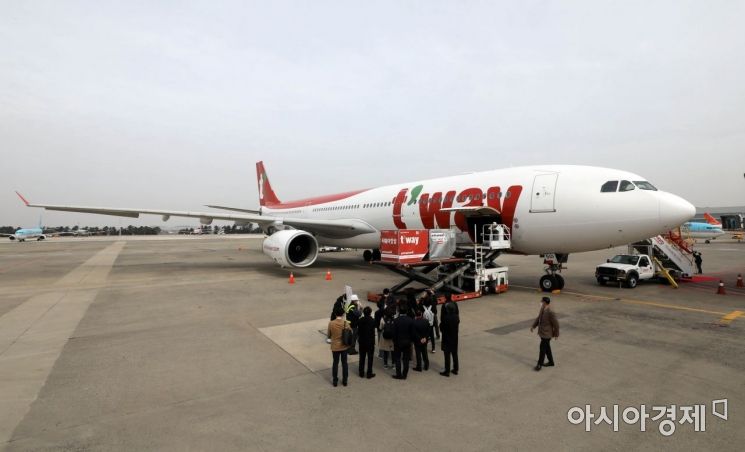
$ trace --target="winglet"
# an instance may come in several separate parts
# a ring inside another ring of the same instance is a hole
[[[15,192],[19,198],[23,201],[26,206],[29,206],[30,203],[17,191],[15,191]]]
[[[263,160],[256,163],[257,178],[260,206],[269,206],[281,204],[281,202],[277,197],[270,184],[264,167]]]

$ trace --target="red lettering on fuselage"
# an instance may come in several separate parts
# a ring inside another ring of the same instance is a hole
[[[429,194],[423,194],[420,196],[419,209],[421,220],[425,229],[435,229],[435,220],[438,228],[444,229],[448,229],[450,225],[451,212],[442,212],[441,209],[447,209],[452,207],[455,197],[456,191],[450,191],[445,195],[444,200],[441,192],[434,193],[431,199]]]
[[[399,229],[407,229],[406,225],[402,218],[402,209],[408,189],[402,189],[397,195],[394,200],[393,207],[393,219],[395,226]]]
[[[433,229],[437,228],[448,229],[451,224],[451,212],[445,212],[441,210],[452,208],[455,201],[463,207],[480,207],[485,205],[494,209],[500,213],[500,222],[512,228],[517,204],[522,191],[522,186],[516,185],[508,188],[506,192],[502,192],[500,186],[490,187],[485,194],[478,188],[473,187],[465,189],[456,196],[456,191],[448,191],[443,197],[442,192],[420,194],[418,202],[420,218],[425,229]],[[402,229],[407,228],[402,216],[402,211],[408,190],[404,189],[399,192],[394,201],[393,210],[393,220],[397,228]],[[457,212],[455,216],[455,224],[461,231],[469,232],[466,218],[463,213]]]
[[[516,210],[516,205],[522,191],[522,186],[512,186],[508,188],[507,192],[504,196],[504,202],[503,206],[500,206],[502,196],[500,187],[492,187],[487,190],[487,205],[497,210],[501,213],[501,223],[507,225],[511,230],[513,226],[514,215]]]
[[[463,207],[470,207],[483,206],[482,195],[481,189],[477,188],[467,188],[458,195],[458,201],[461,202]],[[455,222],[458,228],[462,231],[468,231],[467,221],[465,217],[462,213],[458,212],[455,215]]]

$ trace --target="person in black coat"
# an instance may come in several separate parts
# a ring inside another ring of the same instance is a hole
[[[371,315],[373,310],[369,306],[364,308],[363,316],[358,322],[358,332],[359,336],[358,340],[359,346],[359,376],[362,377],[372,378],[376,375],[372,371],[375,342],[376,328],[374,319]],[[367,362],[367,373],[364,372],[366,360]]]
[[[444,353],[445,363],[445,370],[439,374],[449,378],[451,372],[457,376],[459,368],[457,349],[458,349],[458,344],[459,316],[456,304],[451,301],[446,303],[441,311],[441,321],[440,326],[442,337],[441,346]],[[452,370],[451,367],[451,357],[452,359]]]
[[[408,316],[404,309],[394,321],[393,326],[393,340],[394,346],[393,357],[396,370],[396,374],[392,377],[395,379],[406,379],[408,374],[412,343],[415,339],[414,326],[414,320]],[[402,367],[402,360],[403,362],[403,370]]]
[[[427,350],[428,339],[432,329],[428,321],[423,317],[423,313],[420,308],[416,313],[416,317],[414,321],[414,327],[415,339],[414,343],[416,355],[416,367],[413,368],[414,371],[422,372],[422,364],[424,365],[423,370],[429,370],[429,360]]]

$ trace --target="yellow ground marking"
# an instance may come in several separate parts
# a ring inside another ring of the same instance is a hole
[[[624,303],[631,304],[652,306],[661,308],[685,311],[718,315],[722,316],[733,315],[734,313],[727,314],[726,312],[716,311],[705,309],[687,307],[678,305],[655,302],[629,299],[582,293],[577,292],[563,291],[562,293],[584,298],[593,298],[597,300],[601,300],[618,301]],[[533,287],[510,285],[513,287],[528,289],[534,289]],[[733,319],[741,315],[745,315],[745,312],[737,311],[742,313],[733,317]]]
[[[722,324],[728,324],[730,323],[737,318],[742,316],[745,315],[745,312],[741,311],[734,311],[730,313],[725,315],[721,318],[719,323]]]

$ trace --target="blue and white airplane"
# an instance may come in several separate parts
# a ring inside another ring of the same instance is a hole
[[[22,242],[28,239],[35,239],[38,241],[46,240],[47,236],[44,231],[41,218],[40,217],[38,227],[34,228],[21,228],[17,230],[12,234],[0,234],[0,237],[8,237],[11,241],[15,241]],[[16,192],[21,199],[25,201],[25,200],[20,194]]]
[[[720,223],[713,217],[707,213],[703,214],[707,223],[690,221],[683,224],[681,228],[683,232],[693,239],[704,239],[706,243],[725,234]]]

